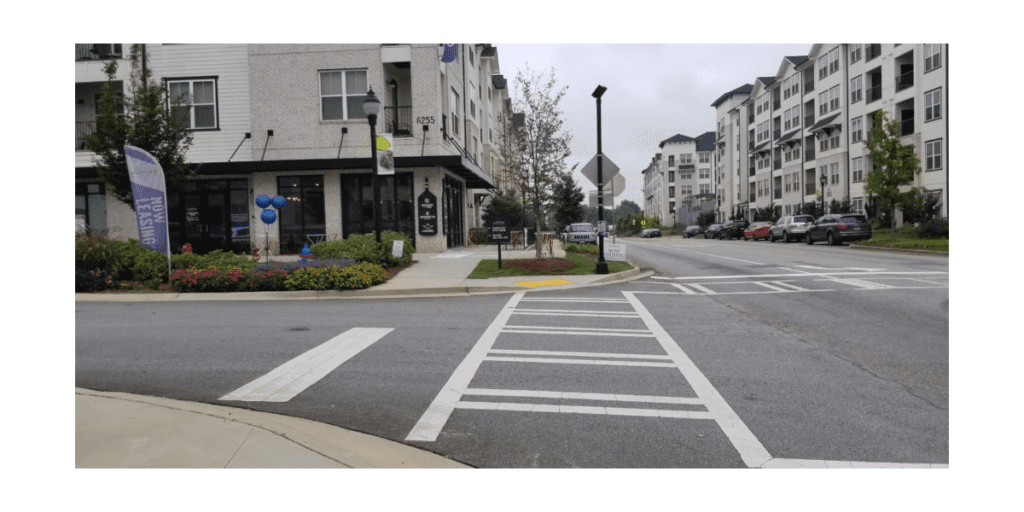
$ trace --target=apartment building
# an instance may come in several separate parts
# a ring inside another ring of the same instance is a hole
[[[854,211],[864,212],[869,199],[864,190],[864,179],[872,168],[866,145],[874,113],[881,110],[900,122],[902,144],[913,146],[920,159],[922,171],[911,185],[939,198],[942,205],[941,216],[948,216],[948,118],[943,110],[948,103],[948,44],[814,44],[807,56],[785,56],[775,76],[763,77],[724,94],[711,105],[715,110],[717,133],[715,157],[716,183],[722,199],[718,217],[737,215],[752,220],[754,209],[767,208],[779,216],[798,212],[802,203],[850,201]]]
[[[648,168],[643,171],[645,190],[645,216],[658,218],[664,227],[673,227],[677,222],[688,223],[694,221],[699,209],[710,207],[714,202],[714,179],[712,175],[715,138],[715,132],[707,132],[696,137],[679,134],[664,140],[658,146],[663,152],[656,154]]]
[[[438,44],[281,45],[184,45],[147,45],[149,69],[182,101],[170,106],[187,118],[195,140],[186,157],[196,174],[181,193],[169,198],[171,245],[176,250],[189,242],[198,253],[218,249],[239,251],[268,244],[272,253],[298,253],[303,244],[374,232],[373,183],[370,153],[370,128],[361,105],[371,89],[383,105],[376,124],[376,132],[390,134],[395,158],[395,175],[380,177],[382,228],[406,233],[421,252],[440,252],[466,243],[468,229],[479,221],[476,212],[503,173],[494,131],[509,97],[494,45],[462,43],[447,51]],[[130,207],[107,194],[94,169],[95,156],[81,142],[95,118],[95,100],[103,83],[102,64],[107,58],[124,58],[129,44],[76,46],[76,211],[93,228],[105,229],[116,238],[136,238],[138,230]],[[266,226],[253,199],[261,194],[284,196],[288,202],[276,223]],[[124,59],[118,77],[125,87],[130,64]],[[436,209],[436,220],[421,215],[429,203]]]

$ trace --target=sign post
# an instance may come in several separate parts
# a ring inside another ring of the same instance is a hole
[[[497,243],[498,253],[498,268],[502,269],[501,248],[501,244],[510,240],[509,232],[508,232],[504,221],[498,220],[494,220],[488,228],[489,240]]]

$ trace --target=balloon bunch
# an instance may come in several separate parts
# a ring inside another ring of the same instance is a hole
[[[264,251],[267,256],[267,260],[269,263],[269,233],[270,225],[274,223],[278,217],[277,211],[282,210],[286,204],[285,198],[279,195],[272,198],[265,194],[260,194],[255,199],[255,203],[258,207],[263,209],[260,216],[265,225],[265,244]],[[273,207],[273,209],[268,208]]]

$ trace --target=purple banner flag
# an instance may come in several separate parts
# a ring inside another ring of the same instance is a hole
[[[139,229],[139,239],[140,245],[170,256],[166,190],[164,174],[159,162],[149,153],[139,148],[125,145],[125,153]]]

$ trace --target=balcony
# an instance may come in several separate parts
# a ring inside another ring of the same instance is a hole
[[[869,61],[881,55],[881,44],[868,44],[865,51],[865,61]]]
[[[899,91],[905,89],[914,85],[914,73],[911,69],[911,71],[902,73],[902,74],[896,77],[896,90]]]
[[[97,60],[118,59],[123,58],[122,48],[122,44],[75,44],[76,54],[76,61],[88,61]]]
[[[85,139],[95,131],[95,121],[86,121],[84,122],[76,122],[75,127],[76,151],[88,151],[86,144]]]
[[[877,100],[881,99],[882,93],[882,89],[881,85],[876,85],[866,89],[865,95],[866,99],[866,103],[870,103]]]
[[[412,137],[412,106],[401,106],[399,107],[383,107],[383,127],[387,133],[391,133],[396,137]]]

